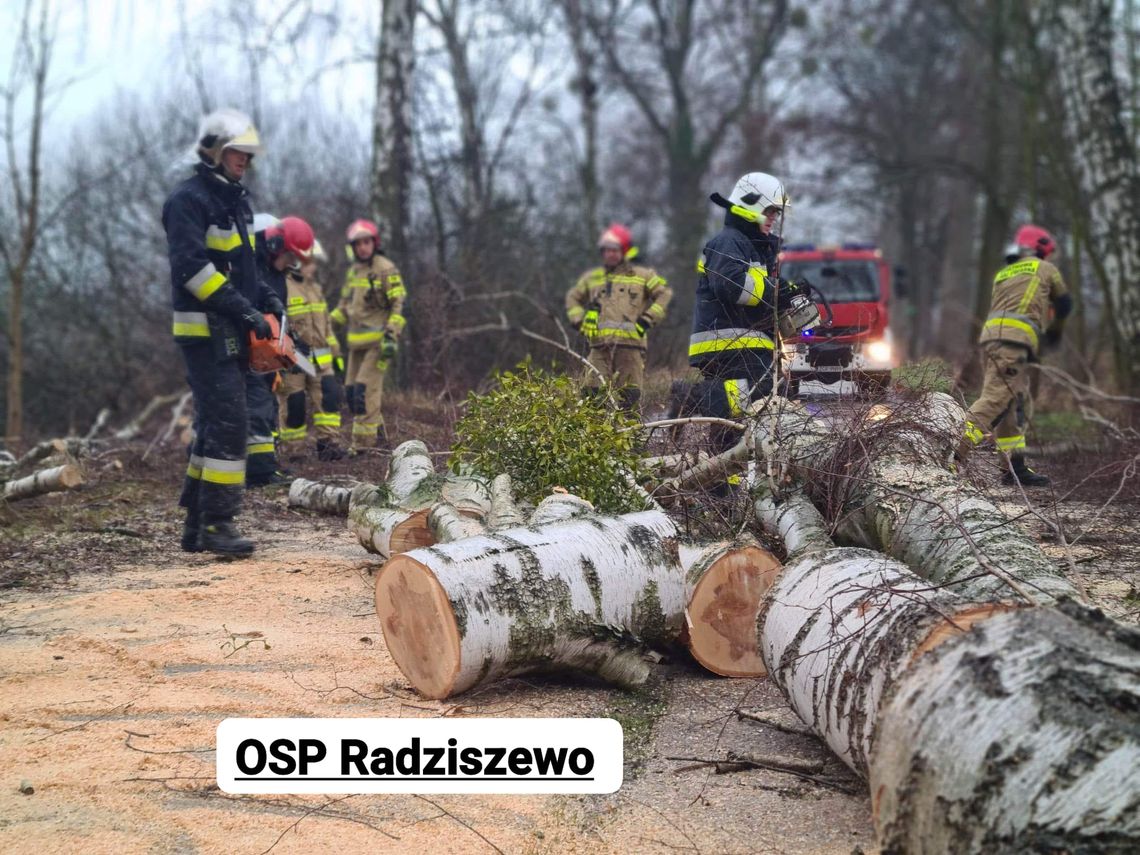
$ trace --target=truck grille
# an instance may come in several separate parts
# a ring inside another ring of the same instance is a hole
[[[813,338],[819,339],[828,338],[835,338],[860,335],[868,331],[869,327],[853,326],[836,326],[828,328],[816,328],[813,332]]]

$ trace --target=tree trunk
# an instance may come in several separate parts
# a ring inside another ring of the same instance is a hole
[[[870,781],[876,827],[884,853],[1053,851],[1130,852],[1140,841],[1140,779],[1133,773],[1140,759],[1140,635],[1067,601],[1059,608],[1014,608],[998,603],[973,604],[915,577],[905,566],[864,549],[829,549],[821,518],[808,503],[797,499],[779,506],[769,500],[757,501],[757,512],[766,525],[786,535],[792,556],[768,594],[758,620],[760,650],[774,680],[798,714],[849,767]]]
[[[1121,388],[1127,389],[1140,375],[1140,293],[1135,284],[1140,281],[1140,167],[1135,146],[1124,123],[1122,102],[1113,66],[1113,3],[1109,0],[1051,0],[1038,6],[1039,42],[1044,53],[1051,58],[1050,67],[1055,76],[1063,105],[1064,130],[1075,155],[1074,159],[1088,214],[1087,238],[1091,255],[1102,263],[1117,335],[1117,365]]]
[[[3,483],[2,498],[7,501],[15,501],[51,492],[73,489],[84,483],[84,477],[79,467],[73,464],[65,464],[51,468],[42,470],[26,477]]]
[[[376,578],[376,606],[389,652],[411,684],[429,698],[445,698],[492,679],[534,671],[579,670],[625,686],[644,682],[650,670],[643,657],[643,645],[668,645],[680,636],[686,588],[678,557],[675,525],[663,512],[651,511],[616,517],[595,517],[539,527],[519,528],[412,551],[390,558]]]
[[[344,516],[348,514],[352,493],[359,483],[340,484],[314,481],[298,478],[291,483],[288,496],[288,506],[330,515]]]
[[[419,4],[414,0],[383,0],[376,66],[376,98],[373,121],[373,150],[371,196],[371,207],[387,237],[391,254],[402,263],[407,262],[411,185],[413,170],[412,125],[415,57],[414,44],[416,16]]]

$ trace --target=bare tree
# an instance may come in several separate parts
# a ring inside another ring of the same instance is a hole
[[[39,235],[42,200],[41,161],[48,78],[56,32],[49,15],[49,0],[25,0],[8,82],[3,89],[4,116],[3,135],[10,182],[10,209],[15,215],[14,241],[7,229],[0,229],[0,253],[9,287],[7,407],[5,436],[8,446],[18,445],[23,435],[23,393],[24,353],[23,330],[24,299],[27,276]],[[23,130],[18,112],[25,90],[31,99],[31,113]]]
[[[575,74],[571,86],[578,99],[582,126],[583,150],[577,169],[583,196],[583,220],[585,241],[593,241],[600,225],[599,216],[599,82],[596,67],[596,45],[591,41],[586,14],[586,3],[581,0],[556,0],[565,22],[567,33],[574,58]]]
[[[413,82],[415,62],[414,37],[419,3],[415,0],[383,0],[376,63],[376,98],[372,129],[371,208],[386,232],[393,255],[402,262],[407,258],[413,154],[412,130]]]
[[[1036,32],[1041,51],[1050,59],[1063,107],[1064,130],[1074,153],[1074,163],[1088,218],[1086,236],[1093,257],[1102,269],[1115,335],[1116,364],[1119,380],[1126,389],[1140,377],[1140,227],[1140,166],[1134,141],[1124,121],[1123,104],[1113,66],[1113,3],[1109,0],[1054,0],[1029,7],[1036,16]]]

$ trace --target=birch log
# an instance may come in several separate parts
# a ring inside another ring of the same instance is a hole
[[[389,652],[411,684],[426,697],[445,698],[492,679],[534,671],[579,670],[625,686],[644,682],[649,672],[642,646],[666,644],[679,638],[685,601],[685,583],[680,568],[675,524],[664,513],[653,511],[614,517],[592,517],[538,527],[517,528],[395,555],[382,567],[376,581],[376,606]]]
[[[347,483],[331,483],[297,478],[289,485],[288,506],[325,514],[343,516],[347,515],[353,490],[360,485],[356,482]]]
[[[814,510],[806,502],[794,507],[759,501],[756,512],[771,528],[783,527],[800,546],[769,591],[758,620],[759,647],[773,679],[797,713],[849,767],[870,781],[876,826],[884,853],[1057,851],[1086,852],[1134,851],[1140,840],[1140,716],[1140,635],[1066,600],[1057,608],[1015,608],[999,603],[974,604],[915,577],[904,565],[868,550],[829,548]]]
[[[41,470],[31,475],[3,483],[2,496],[5,501],[15,501],[47,493],[72,489],[85,483],[81,469],[73,464],[66,464]]]

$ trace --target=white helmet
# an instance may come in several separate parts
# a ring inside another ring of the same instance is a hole
[[[327,261],[328,257],[319,240],[314,240],[311,256],[312,260],[323,263]]]
[[[200,156],[216,165],[220,163],[222,152],[226,149],[233,149],[255,155],[261,154],[263,149],[258,132],[249,117],[240,111],[226,108],[210,113],[202,119],[199,125],[197,151]]]
[[[263,232],[270,227],[280,225],[282,220],[271,214],[263,212],[259,212],[254,215],[253,220],[253,232],[258,233]]]
[[[736,183],[728,199],[723,198],[719,193],[713,193],[710,198],[717,204],[747,219],[754,221],[758,220],[765,209],[772,207],[788,208],[790,200],[781,181],[770,174],[759,172],[744,174]]]

